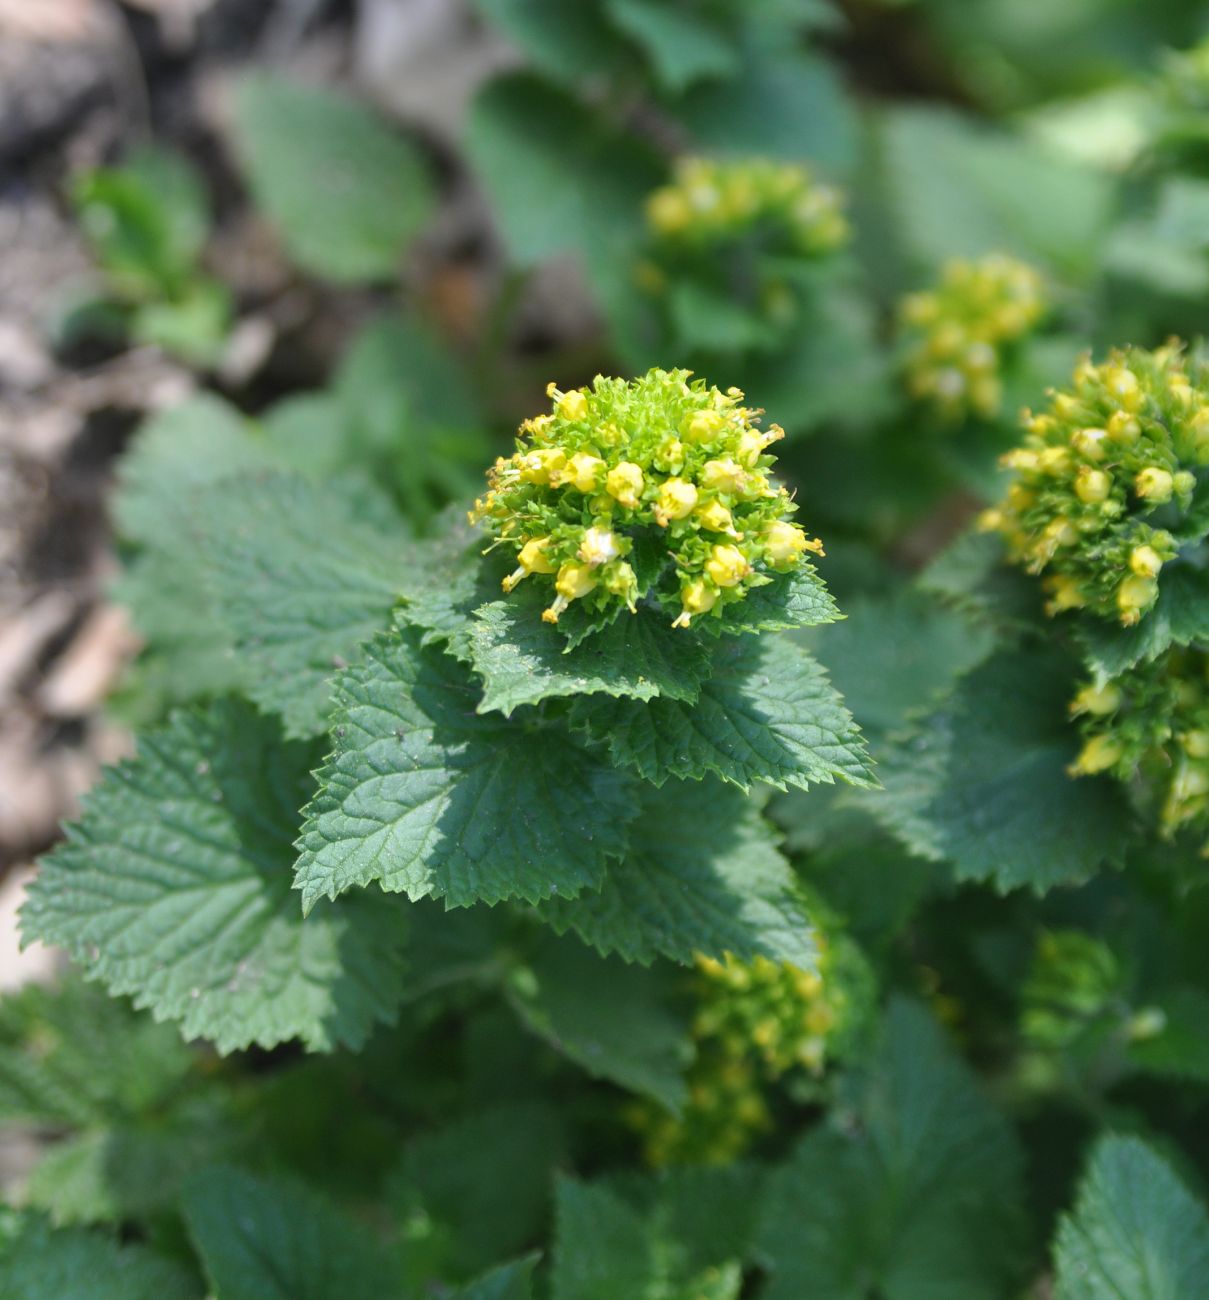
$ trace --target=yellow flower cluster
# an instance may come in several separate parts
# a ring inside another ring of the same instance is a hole
[[[1190,367],[1180,347],[1172,344],[1152,351],[1133,349],[1113,352],[1103,364],[1080,361],[1070,390],[1052,392],[1046,412],[1024,415],[1026,434],[1023,444],[1002,459],[1017,475],[1001,505],[983,514],[982,525],[1005,536],[1011,558],[1032,573],[1044,573],[1050,614],[1078,608],[1135,625],[1157,601],[1159,572],[1181,552],[1180,526],[1191,504],[1199,467],[1209,465],[1209,376],[1203,366]]]
[[[736,1158],[770,1122],[765,1089],[796,1068],[816,1075],[822,1072],[829,1044],[838,1026],[848,1018],[848,995],[845,981],[837,979],[832,945],[822,943],[819,974],[757,956],[751,963],[698,957],[695,989],[698,1006],[692,1032],[699,1052],[689,1080],[689,1101],[679,1118],[648,1104],[635,1108],[630,1116],[644,1137],[648,1161],[656,1165],[677,1162],[720,1163]]]
[[[732,242],[758,229],[766,236],[772,252],[811,257],[826,255],[845,245],[851,236],[839,191],[818,181],[801,165],[763,159],[719,160],[692,157],[679,159],[671,182],[650,194],[645,211],[650,229],[660,242],[703,250]]]
[[[654,370],[632,381],[597,376],[591,388],[563,391],[551,384],[552,411],[523,423],[514,456],[499,459],[489,474],[489,489],[469,516],[495,533],[497,544],[515,550],[517,566],[503,582],[506,593],[529,577],[552,588],[554,598],[542,617],[554,624],[573,602],[606,619],[647,599],[672,613],[678,627],[744,598],[751,589],[799,566],[806,551],[822,554],[822,545],[789,520],[796,509],[787,491],[769,477],[775,459],[767,448],[784,433],[777,425],[758,429],[759,412],[743,405],[743,393],[733,387],[724,393],[683,371]]]
[[[1084,744],[1070,771],[1073,776],[1106,773],[1136,785],[1153,807],[1161,833],[1169,837],[1185,826],[1197,823],[1209,831],[1209,653],[1193,647],[1175,647],[1152,661],[1138,665],[1106,683],[1090,682],[1079,691],[1071,705],[1071,714],[1079,719]]]
[[[992,255],[976,261],[954,260],[944,266],[938,287],[909,295],[900,304],[899,316],[904,346],[903,376],[910,396],[928,404],[947,420],[955,422],[974,416],[990,420],[999,414],[1003,398],[1002,369],[1007,350],[1035,329],[1044,317],[1047,306],[1042,278],[1032,267],[1002,255]]]

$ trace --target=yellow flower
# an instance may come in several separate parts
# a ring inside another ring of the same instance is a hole
[[[791,566],[796,563],[805,551],[810,550],[818,554],[823,554],[822,545],[818,539],[809,539],[801,528],[785,521],[774,521],[763,532],[764,551],[769,563],[778,568]]]
[[[597,527],[591,527],[585,531],[582,541],[577,553],[578,558],[591,569],[610,562],[621,554],[617,539],[610,530]],[[577,591],[576,595],[586,594]]]
[[[1154,579],[1135,575],[1125,579],[1117,589],[1117,603],[1122,623],[1128,626],[1136,625],[1140,620],[1141,612],[1149,608],[1157,598],[1158,588]]]
[[[1166,470],[1155,467],[1148,467],[1137,474],[1135,481],[1135,491],[1140,498],[1155,504],[1162,504],[1170,500],[1173,494],[1173,475]]]
[[[1090,685],[1080,689],[1071,706],[1072,715],[1087,714],[1098,717],[1107,716],[1117,711],[1122,701],[1122,694],[1119,688],[1110,682],[1102,686]]]
[[[548,537],[527,541],[518,554],[519,567],[503,579],[502,585],[505,592],[511,592],[523,578],[534,572],[546,574],[554,573],[557,566],[552,563],[545,554],[550,542]]]
[[[670,478],[660,486],[654,511],[655,518],[661,526],[666,527],[671,521],[686,518],[695,508],[698,498],[697,488],[692,484],[680,478]]]
[[[736,585],[751,572],[751,566],[741,551],[733,545],[715,545],[705,567],[707,576],[719,587],[728,588]]]
[[[1071,776],[1092,775],[1104,772],[1115,766],[1123,756],[1123,750],[1119,742],[1110,736],[1102,734],[1094,736],[1086,742],[1076,760],[1069,766],[1068,771]]]
[[[571,456],[565,468],[558,477],[558,485],[565,485],[569,484],[581,492],[588,493],[595,490],[605,469],[605,462],[599,457],[587,452],[580,452]]]
[[[1110,476],[1102,470],[1085,467],[1079,471],[1075,481],[1075,493],[1087,505],[1107,500],[1111,486]]]
[[[733,458],[708,460],[700,471],[700,483],[707,489],[721,493],[735,495],[744,491],[748,481],[748,474]]]
[[[1129,567],[1134,574],[1144,578],[1154,578],[1158,576],[1164,562],[1162,558],[1151,545],[1139,545],[1132,550],[1129,557]]]
[[[588,594],[596,587],[598,580],[589,565],[565,564],[559,569],[555,584],[557,597],[552,606],[543,612],[542,619],[549,623],[557,623],[560,615],[572,601]]]
[[[703,527],[711,531],[725,533],[739,540],[742,535],[736,532],[731,511],[719,501],[712,501],[697,508],[695,515]]]
[[[606,476],[606,491],[621,504],[631,509],[636,509],[645,484],[644,476],[641,468],[635,463],[628,461],[621,461]]]
[[[581,390],[574,390],[566,392],[558,401],[557,412],[562,418],[572,422],[582,421],[588,415],[589,405],[587,397]]]
[[[705,409],[693,412],[688,419],[683,434],[690,442],[707,443],[714,440],[726,426],[725,417],[717,410]]]

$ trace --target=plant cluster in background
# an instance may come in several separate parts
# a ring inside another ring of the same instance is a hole
[[[45,1140],[46,1152],[0,1224],[0,1290],[24,1300],[532,1300],[935,1300],[1201,1300],[1209,1270],[1209,865],[1209,393],[1199,342],[1209,295],[1209,123],[1203,17],[1175,0],[1146,6],[796,0],[476,0],[479,16],[518,56],[480,88],[443,167],[361,103],[276,76],[245,77],[232,99],[228,159],[303,290],[363,321],[328,371],[256,391],[205,391],[142,426],[122,462],[112,511],[123,560],[116,590],[145,644],[113,708],[138,728],[138,754],[106,774],[29,892],[23,932],[67,950],[73,973],[0,1002],[0,1116]],[[107,301],[71,323],[173,348],[209,377],[249,301],[207,270],[208,204],[177,163],[139,158],[75,183]],[[492,221],[485,311],[461,332],[443,326],[413,269],[448,174],[476,185]],[[565,339],[530,328],[569,259],[580,269],[594,332]]]

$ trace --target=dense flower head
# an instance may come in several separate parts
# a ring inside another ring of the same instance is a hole
[[[850,228],[844,215],[840,191],[817,180],[801,165],[764,159],[723,160],[689,157],[678,160],[672,181],[651,193],[646,206],[647,223],[658,242],[693,250],[715,249],[759,231],[768,252],[811,257],[832,253],[849,242]]]
[[[854,1017],[853,997],[861,982],[854,972],[864,970],[845,939],[837,946],[822,939],[817,973],[760,956],[745,964],[728,955],[722,961],[702,956],[697,958],[694,990],[697,1008],[691,1031],[699,1053],[689,1079],[689,1101],[679,1118],[650,1105],[634,1108],[632,1118],[644,1137],[648,1159],[657,1165],[673,1162],[721,1163],[739,1156],[771,1121],[765,1089],[795,1070],[820,1075],[835,1036],[849,1028]]]
[[[1151,351],[1132,349],[1114,352],[1099,366],[1085,358],[1076,368],[1072,388],[1051,393],[1048,409],[1040,414],[1024,413],[1024,443],[1002,459],[1017,475],[1001,505],[983,515],[983,526],[1003,533],[1012,558],[1030,572],[1044,575],[1050,614],[1080,608],[1129,626],[1138,623],[1157,601],[1159,571],[1181,552],[1180,527],[1192,502],[1200,467],[1209,464],[1209,375],[1203,366],[1190,366],[1180,348],[1173,344]]]
[[[654,370],[633,381],[598,376],[590,388],[563,391],[551,384],[552,411],[523,423],[514,456],[500,459],[489,473],[489,489],[470,514],[516,554],[517,566],[503,582],[507,592],[528,578],[551,589],[552,600],[543,617],[554,624],[573,601],[605,618],[648,599],[673,615],[674,626],[687,626],[698,616],[717,614],[753,589],[798,566],[808,550],[822,555],[822,545],[790,521],[796,508],[787,491],[769,478],[774,459],[767,448],[784,434],[780,427],[758,428],[759,412],[743,405],[743,393],[733,388],[724,393],[683,371]]]
[[[1079,722],[1084,744],[1070,771],[1076,776],[1106,773],[1138,786],[1155,811],[1161,832],[1168,837],[1187,825],[1209,834],[1209,653],[1194,647],[1177,647],[1104,683],[1090,682],[1078,692],[1070,709]]]
[[[1034,268],[998,253],[975,261],[959,259],[946,263],[936,288],[906,296],[898,310],[904,345],[904,377],[909,393],[952,422],[972,416],[991,419],[1000,412],[1003,394],[1002,371],[1005,352],[1038,327],[1048,308],[1042,279]]]

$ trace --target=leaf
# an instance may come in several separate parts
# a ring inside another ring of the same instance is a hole
[[[186,1037],[206,1036],[224,1053],[255,1043],[267,1047],[297,1037],[315,1051],[362,1043],[375,1021],[392,1019],[402,994],[401,917],[379,900],[355,900],[325,908],[304,924],[290,886],[291,845],[317,756],[313,745],[282,741],[277,723],[232,700],[202,712],[177,715],[166,727],[143,738],[137,758],[111,769],[90,795],[66,842],[45,858],[22,910],[22,938],[64,946],[89,978],[100,980],[114,994],[128,993],[158,1018],[178,1021]]]
[[[8,1300],[200,1300],[202,1288],[185,1269],[142,1245],[121,1245],[106,1236],[76,1228],[52,1230],[39,1218],[0,1210],[0,1293]]]
[[[765,1300],[954,1300],[997,1300],[1014,1293],[1029,1262],[1025,1242],[1020,1149],[1006,1120],[981,1093],[973,1076],[944,1039],[935,1021],[919,1007],[901,999],[891,1002],[878,1051],[866,1075],[852,1081],[854,1113],[841,1127],[815,1127],[767,1182],[759,1249],[772,1273]]]
[[[670,777],[699,780],[711,772],[745,789],[753,782],[765,782],[781,789],[842,781],[861,786],[876,785],[861,735],[821,667],[798,645],[783,636],[720,642],[713,676],[704,683],[696,704],[661,698],[642,703],[587,698],[575,701],[572,719],[609,748],[614,761],[634,768],[645,779],[660,785]]]
[[[1043,144],[987,128],[950,110],[897,106],[883,117],[881,148],[892,221],[911,262],[930,269],[955,256],[978,256],[998,251],[1046,261],[1073,279],[1085,279],[1095,271],[1113,205],[1111,181],[1105,174],[1050,152]]]
[[[320,791],[306,811],[295,883],[308,910],[322,896],[334,897],[352,887],[378,882],[385,891],[444,898],[450,908],[517,897],[529,901],[601,887],[606,862],[625,853],[625,826],[635,813],[620,774],[599,765],[559,731],[476,717],[478,692],[452,657],[422,645],[422,633],[413,627],[372,641],[361,662],[339,676],[333,734],[337,748],[319,773]]]
[[[675,95],[696,81],[713,78],[732,78],[741,67],[739,56],[727,34],[710,24],[704,15],[686,12],[649,0],[606,0],[606,10],[616,26],[644,50],[663,88]]]
[[[804,563],[788,575],[773,578],[768,584],[752,589],[743,600],[725,606],[720,616],[699,619],[696,626],[717,636],[752,634],[808,627],[835,622],[843,617],[814,569]]]
[[[214,1292],[222,1300],[376,1300],[402,1300],[391,1256],[366,1227],[342,1214],[308,1188],[282,1179],[260,1179],[234,1169],[217,1168],[199,1175],[185,1191],[184,1210],[187,1225],[201,1255]]]
[[[391,1181],[391,1199],[402,1221],[414,1218],[423,1225],[424,1236],[448,1235],[448,1245],[443,1253],[454,1276],[465,1277],[520,1251],[542,1235],[550,1202],[553,1168],[561,1153],[563,1137],[560,1119],[550,1108],[530,1101],[485,1108],[412,1139]]]
[[[1159,596],[1156,604],[1136,626],[1128,629],[1107,620],[1084,618],[1077,623],[1076,634],[1089,666],[1100,681],[1118,676],[1136,664],[1153,660],[1173,645],[1185,646],[1209,638],[1209,571],[1195,569],[1183,564],[1165,565],[1159,580]]]
[[[230,629],[236,654],[249,662],[247,693],[260,707],[282,715],[287,737],[309,737],[326,731],[331,710],[331,677],[348,661],[355,658],[361,643],[386,627],[405,569],[412,559],[402,525],[391,531],[363,519],[364,511],[356,488],[331,481],[322,487],[292,475],[260,474],[218,484],[195,498],[191,512],[190,538],[202,557],[216,616]]]
[[[557,1183],[555,1234],[551,1276],[551,1300],[618,1300],[619,1296],[644,1297],[651,1294],[651,1284],[657,1273],[654,1244],[640,1215],[603,1186],[580,1183],[564,1177]]]
[[[597,274],[597,290],[609,293],[609,280],[617,281],[617,266],[628,260],[642,232],[643,199],[663,180],[664,169],[650,148],[635,136],[618,133],[563,92],[525,73],[495,79],[479,96],[473,108],[465,143],[471,164],[485,188],[513,260],[519,267],[529,267],[560,254],[579,252]],[[556,7],[564,14],[580,8],[558,3]]]
[[[625,44],[611,28],[596,4],[566,4],[564,0],[473,0],[474,6],[523,50],[538,68],[556,80],[577,87],[590,77],[623,70],[631,56]]]
[[[533,1294],[532,1274],[539,1257],[532,1255],[521,1260],[498,1266],[457,1292],[453,1300],[532,1300]]]
[[[1079,748],[1078,733],[1069,721],[1067,705],[1074,692],[1073,664],[1053,651],[1007,649],[996,653],[960,680],[951,697],[925,718],[899,746],[881,751],[884,794],[868,804],[870,811],[898,834],[913,852],[938,860],[951,859],[958,880],[991,880],[1001,891],[1027,886],[1038,893],[1084,879],[1105,864],[1120,863],[1130,827],[1129,809],[1117,785],[1106,778],[1070,778],[1065,771]]]
[[[469,635],[470,666],[484,679],[484,696],[478,712],[498,710],[509,716],[518,705],[535,704],[547,698],[595,694],[649,700],[659,696],[684,701],[695,700],[700,682],[710,672],[710,648],[695,637],[672,628],[665,616],[644,608],[632,615],[622,613],[595,635],[570,648],[555,628],[541,621],[540,612],[546,601],[538,592],[489,603],[477,610]]]
[[[602,890],[570,900],[555,899],[541,905],[541,916],[561,932],[571,929],[601,953],[615,952],[628,962],[648,963],[661,955],[688,965],[699,952],[716,958],[729,951],[744,962],[758,954],[811,969],[817,957],[814,929],[794,877],[757,805],[740,791],[711,779],[698,783],[670,782],[658,790],[644,789],[640,814],[631,831],[631,852],[624,860],[610,865]]]
[[[234,98],[233,128],[236,147],[254,197],[279,230],[289,255],[305,270],[331,281],[350,283],[391,278],[396,272],[402,249],[427,218],[433,202],[431,180],[416,148],[389,129],[373,111],[345,97],[262,73],[244,80]]]
[[[677,1113],[688,1096],[683,1074],[691,1056],[686,1026],[673,1011],[665,984],[659,973],[600,957],[572,939],[550,940],[525,967],[514,973],[509,986],[509,999],[526,1026],[594,1077],[606,1079],[629,1090],[653,1098],[667,1109]]]
[[[1192,1300],[1202,1292],[1209,1269],[1209,1216],[1163,1159],[1137,1137],[1107,1135],[1095,1147],[1080,1187],[1075,1210],[1060,1221],[1055,1245],[1056,1300]]]
[[[839,172],[854,165],[858,142],[858,117],[839,76],[825,59],[794,50],[795,41],[781,37],[772,48],[759,49],[752,43],[741,44],[742,74],[723,88],[706,83],[695,86],[671,109],[692,138],[697,151],[741,156],[755,154],[808,162]]]
[[[962,534],[929,563],[917,580],[918,589],[939,598],[970,618],[1006,632],[1035,628],[1042,615],[1039,583],[1007,563],[1003,540],[995,535],[969,531]]]

